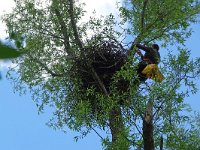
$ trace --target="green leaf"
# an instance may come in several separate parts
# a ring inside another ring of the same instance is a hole
[[[0,42],[0,59],[15,58],[20,56],[22,54],[14,48],[11,47],[3,44]]]

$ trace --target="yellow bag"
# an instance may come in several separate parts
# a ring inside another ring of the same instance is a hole
[[[142,74],[146,75],[147,78],[150,78],[156,81],[157,82],[162,82],[164,80],[164,76],[163,75],[160,71],[157,65],[155,64],[150,64],[146,66],[142,72]]]

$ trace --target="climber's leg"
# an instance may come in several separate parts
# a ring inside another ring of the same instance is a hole
[[[146,75],[141,72],[145,69],[144,68],[149,64],[145,61],[141,61],[138,65],[138,70],[137,68],[138,77],[140,78],[138,78],[140,82],[143,82],[147,80],[147,77],[145,76]]]

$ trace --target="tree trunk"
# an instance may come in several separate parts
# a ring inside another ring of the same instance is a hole
[[[154,145],[153,130],[153,108],[152,101],[149,101],[147,105],[147,106],[145,114],[143,121],[143,136],[144,146],[144,150],[154,150]]]
[[[114,144],[117,140],[118,135],[120,134],[123,127],[121,112],[121,111],[120,107],[116,107],[111,110],[109,118],[110,124],[109,123],[110,127],[112,136],[112,141]]]
[[[127,138],[127,136],[125,132],[124,133],[125,129],[125,125],[124,127],[121,111],[120,106],[116,106],[110,111],[109,118],[109,124],[112,136],[112,149],[117,149],[121,150],[121,149],[126,150],[130,149],[127,147],[129,147],[127,143],[128,143]]]

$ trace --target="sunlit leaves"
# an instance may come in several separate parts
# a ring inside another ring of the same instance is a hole
[[[160,40],[164,43],[168,42],[167,44],[172,43],[179,43],[183,44],[185,37],[190,33],[189,28],[190,23],[196,22],[196,16],[199,12],[200,8],[200,4],[199,1],[193,0],[186,0],[182,1],[176,0],[175,1],[169,0],[158,0],[144,1],[146,0],[129,1],[125,0],[124,6],[120,8],[121,14],[123,18],[129,22],[130,27],[132,30],[131,34],[137,37],[138,42],[143,42],[148,43],[156,40]]]
[[[110,91],[109,95],[102,94],[99,86],[93,87],[87,87],[84,91],[80,76],[75,72],[76,68],[74,62],[81,57],[87,49],[96,44],[103,39],[114,39],[120,41],[125,48],[129,49],[130,44],[135,40],[138,42],[150,43],[157,40],[167,46],[174,43],[184,45],[186,39],[191,35],[191,31],[187,29],[191,23],[196,22],[196,15],[199,9],[199,2],[192,0],[149,0],[144,7],[144,0],[134,0],[130,1],[126,0],[124,6],[120,8],[121,14],[117,19],[111,13],[106,17],[97,18],[95,12],[86,22],[82,23],[80,19],[84,14],[84,11],[77,2],[75,6],[74,19],[78,24],[76,28],[85,48],[82,52],[77,44],[70,18],[69,9],[67,1],[53,0],[53,3],[49,3],[44,7],[37,7],[33,0],[29,1],[25,0],[17,0],[16,7],[11,14],[5,15],[4,20],[7,25],[10,38],[15,41],[15,46],[20,49],[23,48],[27,53],[19,63],[18,76],[10,77],[15,83],[16,89],[20,91],[24,87],[28,87],[33,94],[33,98],[40,111],[43,112],[45,106],[49,106],[54,109],[53,118],[49,125],[56,128],[63,129],[67,126],[71,129],[79,132],[83,135],[74,139],[85,137],[94,127],[109,132],[109,113],[112,108],[120,104],[127,137],[128,141],[121,141],[119,147],[123,147],[123,143],[133,144],[133,148],[143,145],[142,136],[142,122],[148,100],[153,102],[155,141],[159,141],[160,134],[164,134],[165,143],[170,139],[174,140],[177,145],[177,136],[171,133],[177,132],[178,137],[184,134],[191,138],[188,133],[178,127],[177,124],[188,118],[179,113],[185,108],[184,99],[197,91],[195,81],[200,73],[200,59],[195,60],[191,60],[190,53],[186,48],[182,49],[175,49],[176,53],[169,52],[159,67],[165,76],[165,80],[161,83],[157,83],[151,80],[144,83],[138,83],[137,76],[137,65],[140,59],[133,57],[137,54],[131,54],[125,65],[112,78],[112,82],[108,90]],[[12,58],[19,56],[19,51],[9,47],[3,47],[3,49],[10,49],[5,52],[12,51]],[[119,89],[118,83],[121,81],[128,83],[124,91]],[[101,140],[109,148],[110,141],[109,137]],[[125,29],[119,26],[128,22],[128,27]],[[0,57],[6,58],[10,58],[10,54],[6,53]],[[75,52],[75,58],[70,57],[69,51]],[[87,74],[91,74],[90,70],[82,70]],[[174,146],[174,142],[168,143],[168,147]],[[91,80],[95,86],[99,84],[95,81]],[[65,27],[60,24],[59,20],[60,18]],[[54,13],[57,8],[59,14]],[[128,39],[130,43],[125,40],[123,39]]]

